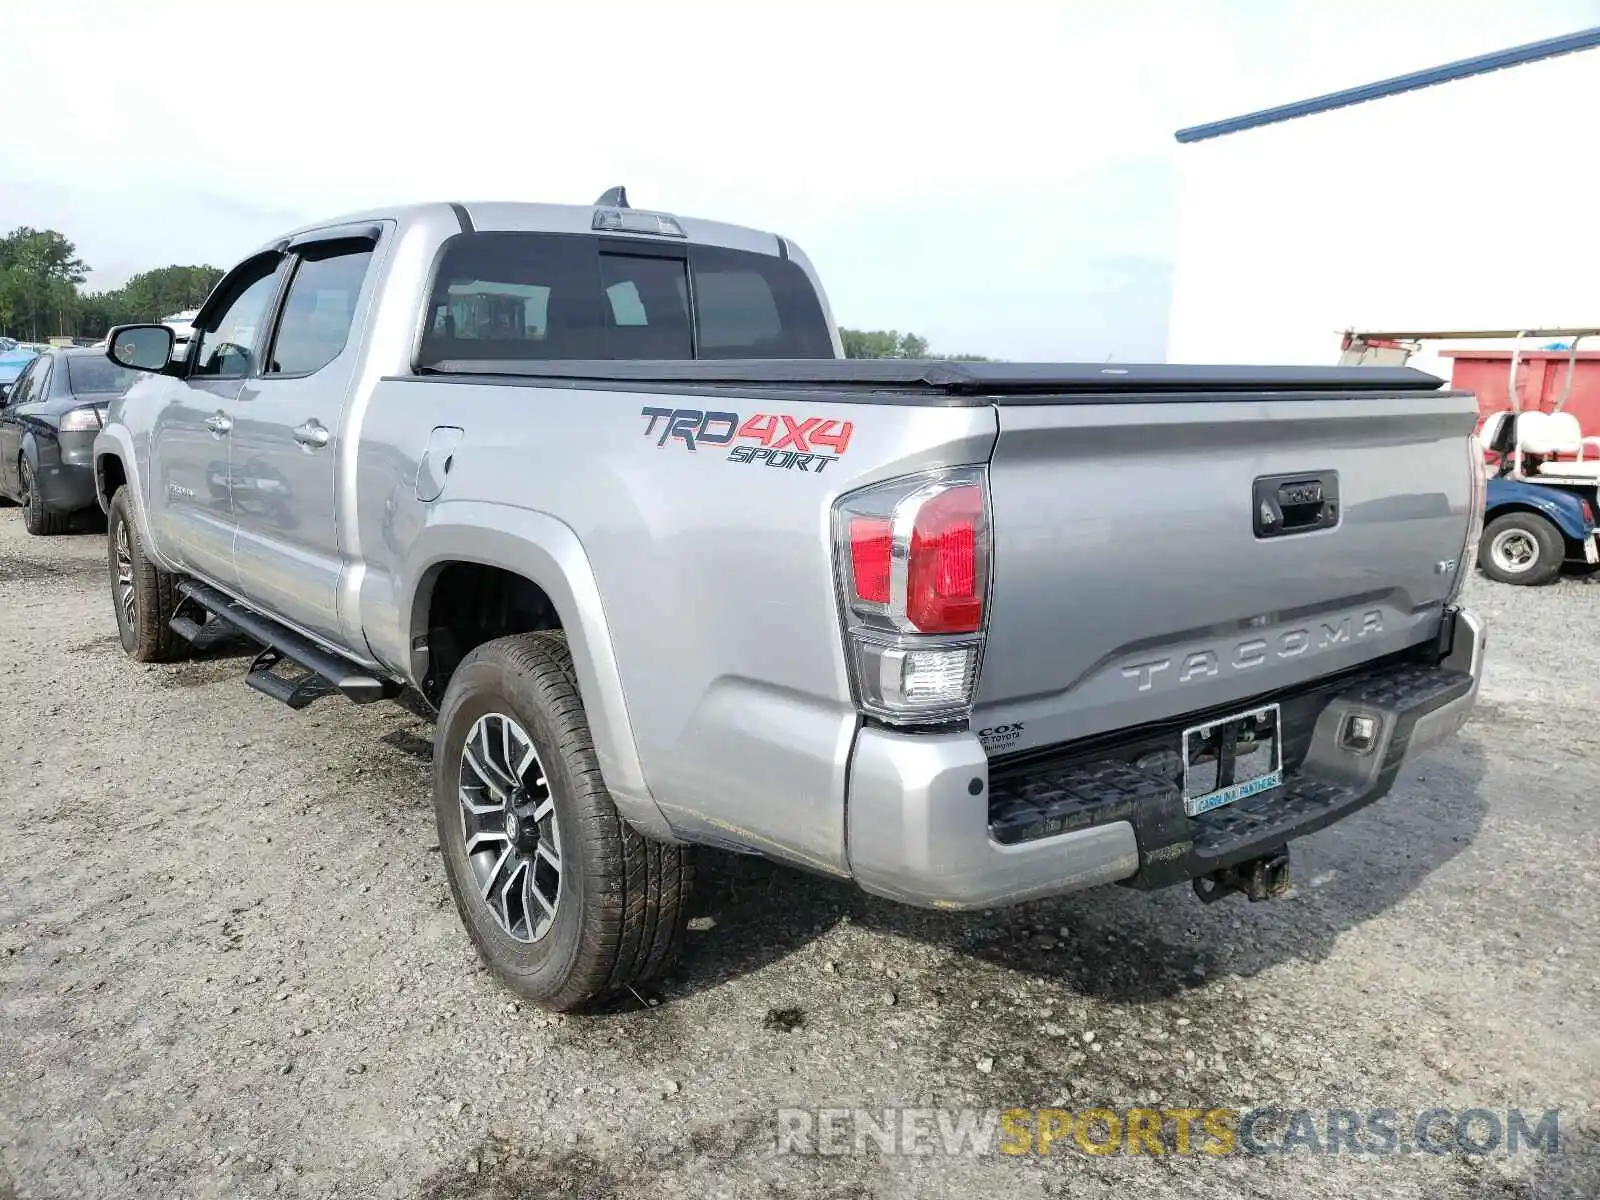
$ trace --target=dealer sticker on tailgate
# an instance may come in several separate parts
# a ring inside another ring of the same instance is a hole
[[[1273,704],[1231,715],[1183,732],[1183,775],[1185,812],[1192,817],[1279,786],[1283,780],[1279,705]]]

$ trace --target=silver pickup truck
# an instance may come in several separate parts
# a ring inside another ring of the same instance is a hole
[[[106,353],[145,374],[111,409],[94,449],[116,619],[129,656],[159,662],[238,634],[261,646],[247,682],[296,708],[332,691],[362,703],[413,689],[437,712],[433,786],[441,848],[462,920],[482,955],[508,986],[552,1010],[582,1006],[661,973],[682,941],[696,843],[767,856],[918,906],[993,907],[1114,882],[1148,889],[1190,880],[1203,899],[1278,896],[1289,885],[1287,843],[1383,796],[1408,757],[1460,728],[1479,688],[1484,629],[1457,601],[1478,537],[1483,485],[1472,398],[1415,371],[845,361],[821,286],[795,243],[774,234],[632,208],[618,189],[591,206],[444,203],[377,211],[310,226],[266,245],[228,273],[197,315],[185,355],[162,325],[118,329]]]

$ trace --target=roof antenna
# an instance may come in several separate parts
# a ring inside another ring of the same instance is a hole
[[[604,192],[595,203],[595,207],[610,207],[624,209],[629,208],[625,187],[619,185]]]

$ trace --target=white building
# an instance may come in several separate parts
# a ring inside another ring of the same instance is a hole
[[[1168,340],[1168,362],[1330,364],[1339,362],[1342,332],[1600,327],[1600,27],[1177,132],[1181,184],[1178,248]],[[1449,378],[1449,364],[1432,355],[1442,344],[1429,344],[1411,363]]]

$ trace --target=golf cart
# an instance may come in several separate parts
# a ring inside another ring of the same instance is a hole
[[[1600,327],[1345,332],[1340,361],[1347,365],[1403,365],[1426,343],[1489,341],[1511,342],[1509,348],[1481,351],[1443,349],[1440,354],[1453,359],[1452,386],[1477,393],[1482,418],[1478,435],[1484,447],[1488,482],[1478,565],[1490,578],[1507,583],[1536,586],[1553,580],[1567,561],[1596,565],[1600,557],[1600,536],[1595,526],[1600,465],[1600,423],[1600,361],[1579,349],[1584,339],[1600,337]]]
[[[1545,584],[1559,575],[1565,561],[1600,564],[1600,533],[1595,524],[1597,491],[1600,487],[1600,438],[1582,436],[1576,417],[1563,412],[1506,411],[1491,414],[1484,422],[1479,435],[1485,447],[1489,473],[1479,565],[1486,575],[1501,582],[1525,585]]]

